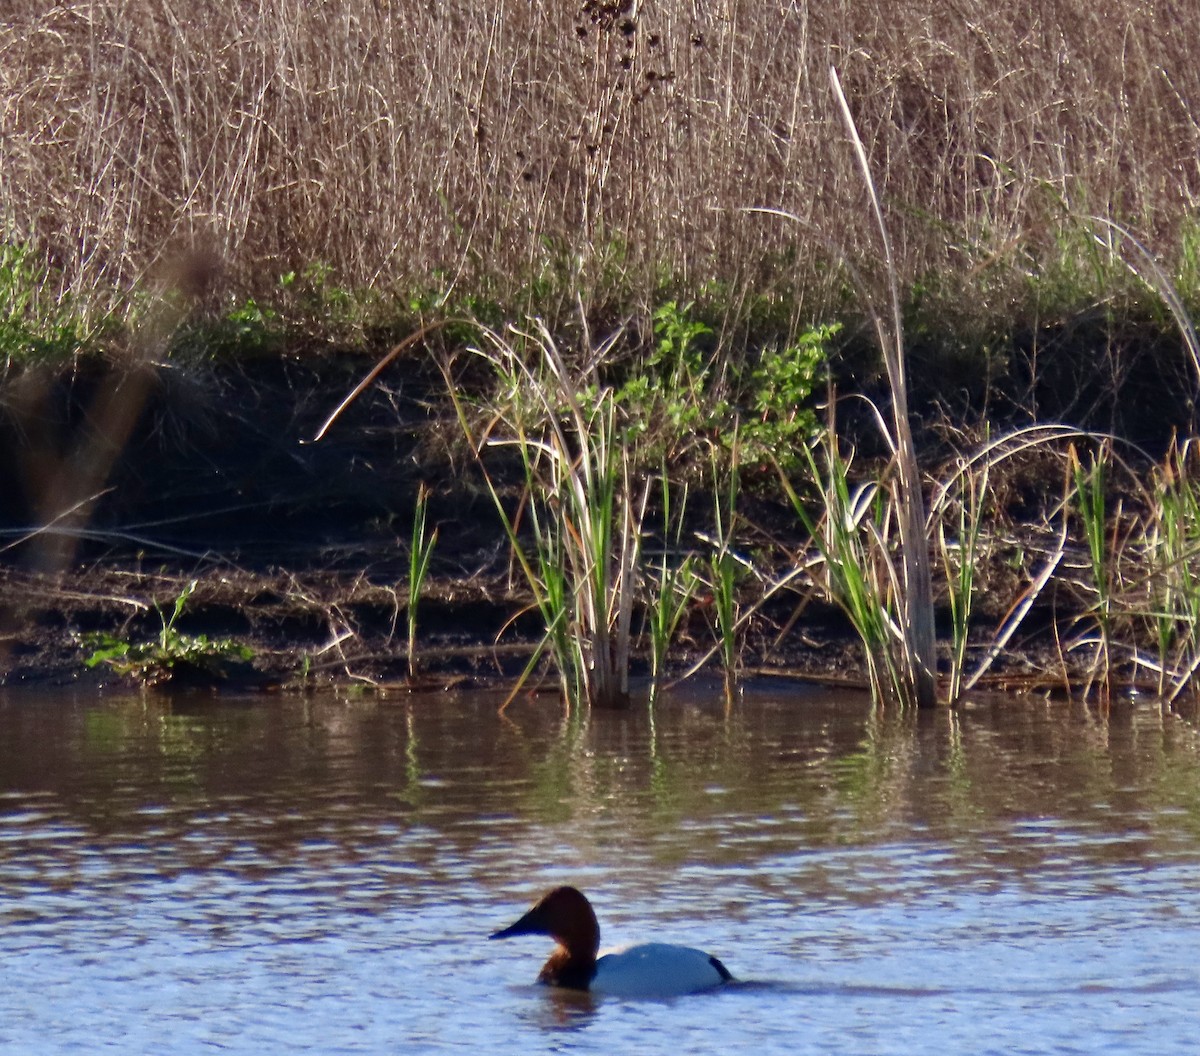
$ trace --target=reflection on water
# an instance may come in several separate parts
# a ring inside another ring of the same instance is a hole
[[[813,1052],[1013,1051],[1168,1052],[1188,1047],[1199,1000],[1200,735],[1190,718],[1130,704],[1103,714],[1084,706],[1004,699],[925,716],[872,711],[864,701],[759,685],[727,715],[716,691],[670,702],[659,710],[568,719],[548,700],[518,702],[501,718],[491,695],[240,700],[0,696],[0,1052],[300,1052],[545,1051],[620,1052],[690,1051],[743,1045]],[[484,937],[557,882],[575,882],[592,896],[608,941],[654,936],[711,948],[747,983],[718,994],[667,1002],[598,1002],[529,985],[547,951],[539,938],[497,947]]]

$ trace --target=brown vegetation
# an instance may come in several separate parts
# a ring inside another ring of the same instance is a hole
[[[1200,191],[1200,69],[1195,60],[1195,9],[1183,0],[1004,3],[899,0],[893,4],[653,0],[558,3],[420,3],[415,0],[247,0],[170,5],[160,0],[11,0],[0,28],[0,112],[5,152],[0,174],[0,221],[6,238],[43,249],[75,289],[130,288],[169,250],[206,243],[227,263],[226,286],[243,293],[316,260],[332,266],[345,286],[412,291],[463,289],[575,267],[585,295],[604,296],[606,282],[644,290],[663,280],[695,289],[710,279],[762,292],[791,287],[825,298],[821,267],[829,245],[857,260],[876,257],[863,191],[828,89],[828,67],[839,68],[886,204],[903,276],[990,274],[998,303],[1012,296],[1002,276],[1021,273],[1054,239],[1067,212],[1101,215],[1134,227],[1161,257],[1174,259],[1181,222],[1195,215]],[[802,228],[742,211],[749,206],[783,207],[803,218]]]

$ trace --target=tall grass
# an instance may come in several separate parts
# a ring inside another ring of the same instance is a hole
[[[1174,445],[1153,477],[1154,502],[1146,533],[1146,545],[1153,577],[1149,620],[1157,650],[1158,694],[1172,701],[1189,689],[1200,667],[1200,482],[1196,474],[1196,444],[1191,439]]]
[[[427,518],[429,494],[429,488],[422,482],[419,486],[414,506],[409,557],[408,592],[406,607],[408,669],[410,678],[415,678],[418,670],[418,662],[416,645],[418,624],[417,617],[423,589],[439,534],[439,529],[435,528],[431,534],[427,529]]]
[[[819,560],[812,563],[812,576],[824,596],[843,611],[863,646],[869,685],[874,698],[904,703],[914,701],[914,678],[906,666],[909,654],[901,610],[903,588],[893,556],[894,509],[884,481],[877,477],[855,485],[851,480],[851,460],[842,455],[835,428],[831,425],[818,446],[825,463],[822,468],[813,449],[805,449],[812,479],[817,485],[818,500],[813,509],[795,489],[785,475],[780,474],[781,484],[818,552]]]
[[[738,448],[735,436],[730,466],[725,472],[723,482],[715,460],[713,467],[713,520],[715,533],[711,540],[713,548],[708,561],[711,614],[723,676],[726,704],[732,704],[738,696],[738,678],[742,663],[742,615],[739,597],[739,585],[748,563],[734,551],[737,528],[737,513],[739,489]]]
[[[516,507],[506,501],[496,477],[480,457],[484,476],[518,563],[545,626],[545,636],[526,673],[530,672],[544,649],[551,653],[567,702],[617,708],[628,703],[633,610],[640,560],[641,522],[646,506],[645,485],[640,496],[634,494],[633,458],[618,422],[618,410],[611,390],[601,390],[585,406],[579,384],[547,329],[536,321],[531,329],[499,333],[483,328],[485,344],[474,351],[494,368],[508,397],[477,436],[451,379],[447,378],[464,429],[481,457],[486,448],[511,450],[518,456],[524,487]]]
[[[619,14],[611,5],[331,0],[315,6],[279,0],[199,1],[185,18],[160,0],[10,0],[0,25],[0,110],[4,115],[4,165],[0,167],[0,352],[12,363],[42,341],[74,347],[98,289],[132,290],[182,248],[224,263],[212,298],[223,306],[311,269],[420,313],[472,298],[526,299],[522,307],[610,319],[613,302],[649,308],[663,290],[717,296],[735,318],[749,298],[814,319],[847,300],[840,262],[866,272],[883,257],[888,307],[877,328],[892,388],[891,467],[859,483],[832,432],[810,464],[826,509],[806,514],[832,594],[848,609],[885,686],[929,704],[935,671],[927,545],[933,537],[906,422],[902,292],[919,279],[925,290],[974,291],[967,311],[982,315],[1055,310],[1055,298],[1102,303],[1122,269],[1161,294],[1184,337],[1189,383],[1200,385],[1200,347],[1186,310],[1200,290],[1195,248],[1200,187],[1200,64],[1194,62],[1195,12],[1181,0],[1043,5],[931,2],[791,4],[646,0]],[[597,384],[591,401],[545,325],[505,331],[496,324],[478,351],[513,397],[482,427],[451,388],[478,452],[512,455],[524,486],[516,501],[495,476],[487,477],[569,698],[615,703],[625,696],[645,494],[616,401]],[[1124,558],[1143,562],[1137,591],[1124,571],[1091,583],[1105,592],[1104,670],[1118,662],[1112,649],[1137,619],[1150,620],[1165,693],[1180,693],[1197,671],[1188,457],[1165,464],[1157,500],[1136,547],[1084,475],[1075,486],[1091,518],[1085,541],[1094,569]],[[125,393],[108,409],[112,427],[91,433],[45,489],[42,522],[89,508],[142,403]],[[973,579],[955,584],[953,687],[970,686],[965,668]],[[728,605],[723,641],[747,618],[733,607],[731,537],[720,545],[710,578]],[[984,494],[967,493],[956,538],[975,538]],[[1052,547],[1016,613],[1060,566],[1065,543]],[[791,228],[745,209],[768,201],[801,221]],[[680,616],[672,603],[651,632],[661,645]],[[168,334],[180,313],[168,308],[143,334]],[[848,91],[829,93],[826,72],[836,65]],[[829,149],[850,129],[855,150]],[[613,349],[584,349],[589,364]],[[721,662],[736,670],[736,647]]]
[[[0,24],[0,111],[5,114],[5,164],[0,170],[0,236],[32,247],[58,268],[66,288],[127,287],[148,271],[165,248],[205,244],[227,261],[226,283],[240,292],[322,260],[350,287],[477,292],[482,283],[580,286],[590,304],[618,287],[654,288],[665,270],[685,289],[713,280],[775,292],[801,288],[815,317],[839,291],[819,255],[802,251],[791,233],[739,213],[747,203],[782,203],[854,260],[874,257],[871,218],[845,205],[859,181],[853,159],[826,149],[841,133],[824,72],[840,68],[882,197],[891,203],[897,266],[904,280],[932,274],[970,276],[978,291],[973,309],[1005,311],[1044,265],[1068,212],[1096,212],[1143,234],[1158,257],[1173,261],[1200,194],[1200,69],[1194,61],[1194,9],[1182,0],[1065,1],[1056,5],[903,0],[896,3],[764,4],[646,0],[618,18],[593,5],[339,0],[310,5],[278,0],[193,4],[185,18],[160,0],[9,0]]]
[[[1069,451],[1069,464],[1074,487],[1077,512],[1081,526],[1090,580],[1089,585],[1095,596],[1089,613],[1095,627],[1093,671],[1098,675],[1105,700],[1111,695],[1112,654],[1113,646],[1115,594],[1114,576],[1116,559],[1114,541],[1109,538],[1110,522],[1106,491],[1109,473],[1109,454],[1107,444],[1102,443],[1085,464],[1074,446]]]
[[[50,269],[26,246],[0,242],[0,357],[5,369],[11,369],[14,363],[60,358],[84,346],[91,335],[82,315],[74,310],[69,300],[56,295]]]
[[[936,509],[931,512],[946,585],[951,627],[950,662],[947,684],[947,700],[957,702],[963,691],[971,626],[971,618],[976,598],[976,577],[981,557],[984,505],[989,497],[990,464],[985,459],[979,472],[970,473],[965,465],[954,476],[961,484],[957,501],[953,507],[952,536],[947,536],[947,517],[938,516]]]
[[[668,654],[674,638],[696,595],[699,582],[694,553],[684,551],[682,538],[688,502],[688,489],[686,483],[674,489],[667,468],[664,464],[659,475],[663,549],[656,560],[643,560],[645,621],[651,656],[651,677],[650,700],[652,706],[661,693],[667,672]]]

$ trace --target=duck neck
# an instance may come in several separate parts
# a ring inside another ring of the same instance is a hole
[[[544,965],[538,977],[539,982],[546,985],[579,990],[587,990],[596,973],[596,959],[594,951],[589,954],[573,952],[564,945],[559,945]]]

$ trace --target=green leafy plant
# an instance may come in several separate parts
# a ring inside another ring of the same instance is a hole
[[[184,321],[171,337],[171,354],[173,359],[194,362],[209,362],[214,358],[262,355],[276,351],[287,337],[287,329],[276,310],[252,297],[248,297],[217,318],[201,317]]]
[[[643,442],[644,453],[677,460],[697,447],[697,440],[715,444],[730,457],[736,440],[741,460],[763,462],[781,459],[790,466],[796,461],[791,452],[812,438],[819,429],[812,397],[827,368],[830,341],[841,331],[841,324],[808,327],[786,346],[768,346],[752,368],[720,359],[712,341],[713,329],[695,316],[695,306],[668,300],[652,313],[653,342],[648,354],[615,391],[614,398],[626,417],[629,433]],[[593,399],[600,389],[593,384],[584,397]]]
[[[330,312],[336,315],[341,315],[352,309],[356,300],[354,294],[348,289],[335,282],[335,268],[326,262],[317,260],[309,263],[300,272],[290,271],[281,275],[279,279],[280,287],[296,296],[305,307],[314,312]]]
[[[278,313],[272,308],[260,305],[254,298],[247,298],[244,302],[227,313],[225,317],[229,338],[242,350],[262,350],[272,346],[279,335]]]
[[[687,446],[696,432],[708,429],[728,412],[728,402],[714,398],[711,382],[712,365],[700,342],[713,332],[708,325],[692,317],[691,307],[671,300],[655,310],[652,317],[654,341],[652,350],[639,371],[615,391],[613,398],[628,418],[628,429],[633,437],[654,432],[656,444],[662,452],[676,454],[680,446]]]
[[[821,381],[828,363],[828,345],[842,329],[841,323],[807,328],[788,346],[764,351],[757,366],[751,371],[746,399],[751,412],[743,418],[738,429],[738,440],[743,460],[769,462],[776,461],[788,471],[801,465],[800,450],[818,434],[820,426],[812,398],[814,390]]]
[[[228,639],[211,639],[205,635],[192,636],[179,631],[175,626],[197,585],[194,579],[186,585],[176,597],[169,615],[155,602],[154,606],[161,623],[161,629],[154,639],[144,642],[132,642],[103,632],[86,636],[85,643],[93,650],[84,662],[89,669],[104,664],[123,676],[133,677],[148,685],[167,683],[184,668],[197,669],[218,680],[224,677],[226,665],[233,661],[247,662],[254,654],[248,647]]]

